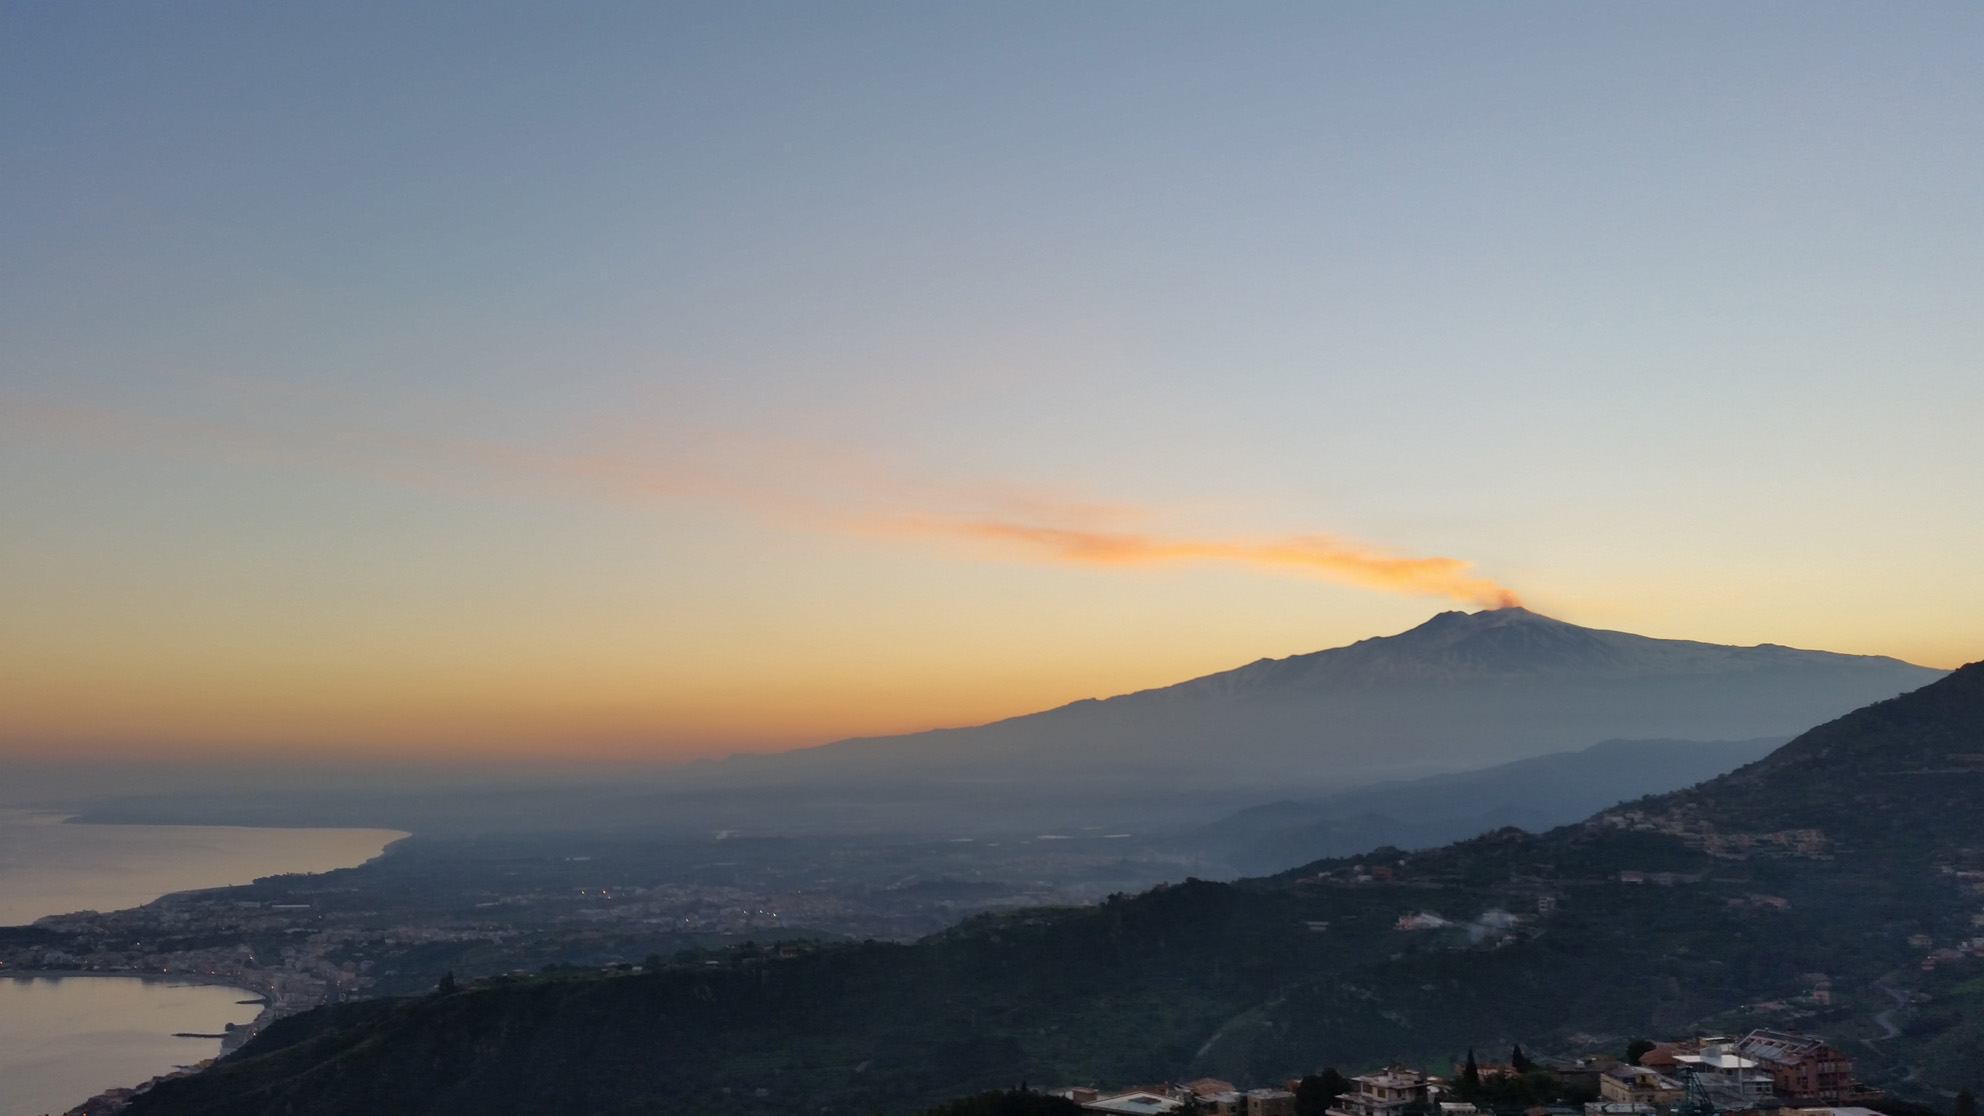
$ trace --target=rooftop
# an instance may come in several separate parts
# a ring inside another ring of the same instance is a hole
[[[1169,1113],[1183,1107],[1182,1102],[1158,1094],[1143,1092],[1134,1092],[1099,1098],[1082,1105],[1085,1110],[1099,1112],[1121,1114]]]

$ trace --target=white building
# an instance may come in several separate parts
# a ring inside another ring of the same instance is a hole
[[[1429,1085],[1425,1075],[1415,1070],[1395,1067],[1379,1073],[1359,1076],[1351,1079],[1356,1088],[1341,1095],[1334,1106],[1328,1110],[1331,1116],[1401,1116],[1408,1106],[1426,1102],[1429,1098]]]
[[[1172,1113],[1183,1107],[1183,1101],[1159,1094],[1141,1091],[1099,1097],[1081,1105],[1084,1110],[1118,1116],[1142,1116]]]
[[[1774,1096],[1774,1075],[1757,1060],[1738,1054],[1734,1043],[1720,1042],[1706,1045],[1697,1053],[1675,1055],[1676,1069],[1684,1078],[1691,1070],[1720,1109],[1746,1109]]]

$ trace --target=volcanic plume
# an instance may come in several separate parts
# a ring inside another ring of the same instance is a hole
[[[1217,561],[1300,570],[1361,587],[1404,593],[1440,596],[1489,608],[1502,608],[1521,604],[1516,592],[1494,581],[1470,574],[1471,562],[1445,556],[1406,556],[1326,535],[1310,534],[1263,541],[1242,541],[1160,537],[1137,533],[1088,530],[1014,523],[978,521],[946,526],[949,531],[969,537],[1019,543],[1060,561],[1107,565],[1184,561]]]

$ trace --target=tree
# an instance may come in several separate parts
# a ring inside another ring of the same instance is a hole
[[[1072,1101],[1061,1097],[1018,1090],[988,1092],[959,1099],[938,1107],[925,1110],[921,1116],[1082,1116],[1082,1109]]]
[[[1954,1099],[1952,1111],[1952,1116],[1977,1116],[1977,1105],[1974,1095],[1968,1090],[1962,1090],[1957,1093]]]
[[[437,995],[449,995],[458,991],[458,985],[454,973],[451,970],[444,972],[437,985]]]
[[[1332,1066],[1320,1074],[1307,1075],[1301,1079],[1295,1091],[1295,1116],[1323,1116],[1339,1096],[1348,1091],[1350,1082]]]
[[[1880,1112],[1887,1116],[1941,1116],[1940,1111],[1931,1105],[1889,1097],[1876,1102],[1880,1106],[1872,1111]]]
[[[1467,1058],[1461,1076],[1461,1091],[1463,1095],[1472,1098],[1480,1092],[1481,1086],[1481,1080],[1478,1066],[1474,1050],[1471,1046],[1468,1051]]]
[[[1627,1045],[1625,1053],[1625,1060],[1630,1064],[1638,1065],[1641,1057],[1655,1048],[1657,1044],[1651,1040],[1643,1038],[1636,1038]]]
[[[1524,1074],[1535,1068],[1533,1063],[1525,1054],[1519,1043],[1513,1047],[1510,1059],[1510,1066],[1519,1074]]]

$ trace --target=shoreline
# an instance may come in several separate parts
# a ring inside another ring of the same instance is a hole
[[[0,928],[28,930],[47,920],[141,910],[172,898],[250,886],[266,878],[288,875],[317,876],[360,868],[380,860],[415,835],[408,830],[358,826],[256,826],[92,820],[87,810],[0,808],[0,846],[11,850],[8,867],[0,873],[0,891],[13,897],[0,905]]]
[[[254,987],[248,980],[203,973],[46,969],[31,969],[0,969],[0,979],[20,982],[78,980],[135,980],[148,984],[222,988],[251,995],[255,999],[236,1001],[237,1006],[262,1005],[255,1018],[247,1023],[229,1024],[230,1029],[219,1033],[172,1031],[171,1038],[219,1042],[220,1052],[190,1065],[177,1065],[134,1085],[119,1085],[100,1090],[64,1112],[68,1114],[117,1111],[132,1098],[164,1080],[196,1072],[229,1055],[253,1038],[267,1023],[274,1004],[273,992]]]
[[[21,980],[90,978],[135,979],[148,982],[225,988],[250,994],[255,999],[237,1001],[236,1006],[261,1006],[254,1018],[218,1036],[222,1045],[220,1056],[224,1057],[245,1045],[276,1020],[309,1008],[283,1010],[279,987],[273,983],[263,987],[250,983],[251,978],[221,976],[217,974],[99,970],[17,969],[12,971],[0,970],[0,978]],[[323,1006],[321,1001],[309,1007]]]
[[[279,821],[246,821],[164,820],[138,812],[119,812],[115,807],[38,807],[0,806],[0,822],[13,822],[17,824],[134,827],[200,828],[316,832],[343,832],[360,831],[397,834],[395,841],[416,835],[413,831],[387,825],[350,825],[320,824],[302,825]]]
[[[151,982],[226,987],[253,994],[258,998],[251,1003],[268,1004],[271,996],[264,990],[252,986],[239,979],[221,977],[209,974],[177,973],[159,973],[139,971],[39,969],[0,969],[0,979],[60,979],[89,978],[136,979]],[[241,1001],[237,1006],[248,1006],[252,1001]]]

